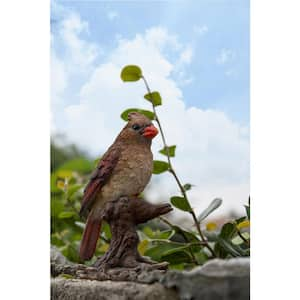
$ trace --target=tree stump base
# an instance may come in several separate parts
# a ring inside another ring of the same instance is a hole
[[[157,270],[164,271],[169,267],[167,262],[158,263],[140,255],[137,249],[139,238],[136,229],[137,225],[169,212],[173,209],[169,204],[161,204],[157,205],[151,204],[140,198],[132,198],[122,197],[115,201],[108,202],[103,210],[102,217],[110,226],[112,237],[108,251],[103,256],[99,257],[92,267],[80,268],[76,273],[76,278],[100,280],[116,280],[120,281],[124,280],[135,281],[140,274],[144,272]]]

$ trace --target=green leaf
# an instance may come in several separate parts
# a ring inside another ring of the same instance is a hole
[[[181,235],[184,239],[185,241],[190,242],[198,242],[199,240],[196,234],[191,231],[187,231],[181,227],[173,224],[169,221],[169,223],[171,227],[175,232],[176,234]]]
[[[233,237],[237,231],[236,226],[232,223],[229,222],[223,225],[220,233],[219,236],[225,239],[226,239],[230,240],[229,239],[233,238]]]
[[[56,171],[57,178],[64,179],[70,179],[73,175],[73,170],[69,168],[70,169],[64,169],[60,167],[60,169]]]
[[[94,166],[93,162],[87,159],[83,158],[77,158],[68,161],[62,165],[61,165],[57,171],[57,175],[60,177],[69,177],[71,176],[73,171],[75,171],[84,174],[88,174],[93,170]],[[67,172],[65,172],[67,176],[60,176],[64,171],[68,171],[70,174],[69,176]]]
[[[180,249],[176,249],[176,250],[177,251],[166,254],[165,253],[162,257],[161,256],[162,260],[169,262],[171,264],[187,263],[191,263],[192,261],[191,256],[185,251]]]
[[[236,236],[232,239],[232,243],[235,245],[240,245],[244,243],[245,243],[243,239],[238,235]],[[250,236],[248,232],[241,233],[241,235],[247,240],[251,239],[250,238]]]
[[[173,230],[166,230],[164,231],[163,231],[156,233],[156,238],[159,239],[169,239],[174,235],[175,231]]]
[[[63,219],[70,218],[76,215],[76,213],[74,212],[61,212],[58,216],[59,219]]]
[[[184,271],[185,267],[185,263],[182,263],[178,264],[171,264],[169,267],[170,270],[173,270]]]
[[[166,251],[166,253],[165,251],[163,255],[167,255],[172,254],[178,252],[180,252],[188,248],[190,246],[186,245],[184,246],[180,246]]]
[[[146,250],[144,254],[146,256],[148,256],[152,259],[156,261],[159,261],[162,255],[163,247],[159,246],[156,246],[152,247]],[[164,249],[166,247],[169,247],[166,249],[168,249],[172,246],[167,245],[165,246],[164,245]]]
[[[183,186],[183,187],[185,191],[187,191],[191,189],[193,185],[188,183]]]
[[[53,194],[60,195],[58,194],[63,194],[63,190],[57,187],[57,183],[58,179],[57,174],[53,173],[52,172],[50,179],[50,183],[51,193]]]
[[[150,120],[154,120],[155,116],[153,112],[146,110],[135,108],[132,108],[128,109],[123,112],[122,111],[121,117],[124,121],[128,121],[128,114],[132,112],[138,112],[144,115],[150,119]]]
[[[227,252],[232,256],[235,257],[241,256],[241,253],[238,251],[237,250],[232,243],[220,237],[219,236],[218,241],[219,245]]]
[[[171,197],[170,202],[171,200],[172,205],[181,210],[191,212],[192,210],[192,209],[189,203],[186,198],[182,197],[174,196],[175,197]]]
[[[199,215],[198,220],[199,224],[201,222],[216,209],[222,204],[222,199],[218,198],[217,198],[215,199],[214,199],[206,209]]]
[[[176,145],[171,145],[173,146],[169,146],[165,147],[158,152],[166,156],[168,156],[168,152],[170,157],[174,157],[175,155]],[[168,150],[169,152],[166,151]]]
[[[148,238],[153,239],[169,239],[174,235],[175,231],[173,230],[168,230],[162,231],[158,230],[154,231],[148,226],[145,226],[142,231]]]
[[[57,233],[52,233],[51,236],[51,244],[56,245],[54,246],[60,247],[64,245],[64,243],[61,239],[58,233],[56,232]]]
[[[51,201],[51,216],[53,217],[57,217],[64,209],[64,203],[58,198],[52,198]]]
[[[183,229],[178,226],[177,225],[174,229],[176,232],[175,228],[177,228],[177,233],[181,234],[185,239],[186,240],[190,242],[198,242],[199,240],[196,234],[192,232],[188,231],[187,231]]]
[[[153,246],[145,251],[145,255],[150,257],[154,260],[159,261],[164,260],[162,261],[166,260],[161,258],[165,255],[172,254],[178,251],[181,251],[187,247],[184,243],[179,243],[173,242],[169,240],[152,240],[151,243]]]
[[[151,239],[155,238],[155,234],[152,229],[148,226],[145,226],[142,231],[143,231],[144,234],[148,236],[147,237]]]
[[[75,245],[69,244],[64,247],[59,249],[62,253],[65,256],[72,261],[77,262],[78,262],[79,258],[78,255],[79,257],[78,249],[77,249],[73,246]]]
[[[68,189],[67,193],[68,197],[70,197],[84,186],[80,184],[75,184],[77,185],[70,186]]]
[[[203,251],[199,251],[196,253],[194,253],[194,255],[198,263],[199,264],[201,265],[205,263],[209,258],[209,256]]]
[[[142,72],[140,68],[138,66],[134,65],[128,65],[124,67],[121,72],[121,78],[124,82],[133,81],[138,81],[142,76]]]
[[[146,94],[145,96],[144,94],[144,98],[152,103],[153,103],[154,106],[158,106],[162,104],[162,100],[160,95],[159,92],[155,91],[154,92]]]
[[[245,249],[241,246],[243,246],[246,244],[242,245],[236,245],[231,242],[233,241],[228,242],[230,243],[231,247],[235,249],[235,252],[236,250],[239,254],[239,256],[249,256],[249,254],[248,250],[250,250],[247,245]]]
[[[197,253],[202,250],[200,249],[203,249],[203,245],[197,244],[199,245],[193,244],[195,245],[190,245],[189,249],[194,253]]]
[[[169,164],[167,162],[156,160],[154,160],[153,163],[153,169],[152,173],[155,174],[159,174],[169,170]]]
[[[150,242],[155,245],[154,246],[146,250],[144,254],[147,256],[151,257],[154,260],[159,261],[164,253],[172,249],[181,247],[183,246],[178,246],[178,245],[168,241],[169,240],[164,240],[160,241]]]
[[[102,230],[105,234],[106,239],[110,240],[112,236],[111,233],[110,227],[108,223],[106,222],[102,222]]]
[[[220,234],[217,236],[216,241],[215,247],[214,249],[218,257],[222,258],[226,258],[229,253],[232,256],[241,256],[236,254],[234,251],[228,250],[231,245],[231,248],[234,248],[234,246],[231,241],[231,240],[235,235],[237,231],[235,224],[229,222],[225,224],[222,227]]]

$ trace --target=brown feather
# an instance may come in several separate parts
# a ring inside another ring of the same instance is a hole
[[[120,152],[118,148],[112,146],[105,154],[99,163],[97,167],[91,176],[90,180],[84,191],[80,212],[79,211],[80,216],[86,218],[94,202],[96,194],[98,193],[109,178],[112,172],[118,161]]]
[[[83,260],[87,260],[91,259],[95,251],[101,228],[101,219],[95,219],[90,216],[89,215],[83,235],[80,247],[79,255],[82,261]]]

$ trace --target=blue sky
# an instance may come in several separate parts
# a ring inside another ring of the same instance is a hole
[[[65,7],[78,12],[82,18],[89,22],[89,33],[86,37],[89,41],[101,44],[104,52],[108,52],[117,45],[116,35],[133,39],[137,32],[142,32],[153,26],[161,26],[168,29],[170,33],[175,34],[179,37],[180,41],[193,47],[193,62],[187,67],[185,71],[191,79],[190,83],[181,85],[185,103],[190,106],[219,109],[225,112],[233,119],[244,125],[249,124],[249,1],[205,1],[57,1]],[[55,32],[55,24],[61,19],[52,12],[52,31]],[[224,62],[216,63],[223,50],[224,56]],[[173,50],[169,49],[167,55],[172,58]],[[180,83],[179,79],[173,74],[174,78]]]
[[[120,72],[125,65],[136,64],[140,66],[152,89],[160,92],[164,104],[157,108],[169,145],[177,145],[174,165],[183,182],[189,182],[195,185],[190,192],[190,198],[196,210],[202,210],[214,197],[221,197],[224,201],[221,211],[237,210],[242,212],[249,193],[249,1],[133,1],[129,2],[77,1],[51,1],[51,119],[52,133],[64,133],[70,141],[74,142],[95,157],[101,155],[109,147],[124,124],[119,116],[126,109],[132,107],[151,109],[150,104],[142,98],[146,91],[142,82],[124,83],[120,80]],[[160,176],[153,176],[149,188],[145,193],[154,201],[162,201],[178,192],[173,180],[167,173]],[[152,148],[155,159],[166,159],[157,151],[163,147],[160,136],[153,140]]]

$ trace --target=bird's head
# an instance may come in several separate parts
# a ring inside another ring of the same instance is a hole
[[[140,113],[136,112],[133,112],[128,114],[128,122],[123,131],[123,134],[128,138],[133,139],[137,141],[143,141],[148,142],[152,140],[158,133],[158,131],[156,127],[152,124],[151,120],[144,115]]]

